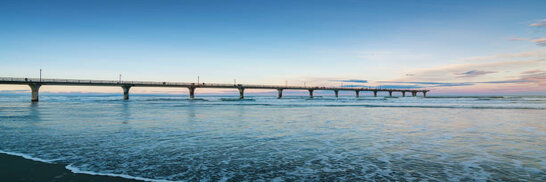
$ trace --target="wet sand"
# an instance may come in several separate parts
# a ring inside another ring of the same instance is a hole
[[[4,154],[0,154],[0,181],[57,181],[92,182],[134,182],[138,180],[132,180],[119,177],[101,176],[97,175],[79,174],[73,173],[65,168],[66,164],[52,164],[35,161],[23,158],[24,157],[15,156]]]

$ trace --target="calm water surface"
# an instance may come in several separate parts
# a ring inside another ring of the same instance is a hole
[[[145,180],[198,181],[359,181],[366,180],[389,181],[453,181],[468,180],[483,181],[487,180],[504,181],[546,181],[546,97],[479,97],[383,98],[364,97],[357,99],[348,96],[337,99],[330,97],[323,97],[310,100],[305,97],[288,97],[279,100],[272,97],[251,97],[241,101],[228,97],[203,97],[197,100],[189,100],[185,97],[163,96],[134,96],[128,101],[120,100],[121,96],[42,96],[39,103],[31,104],[28,96],[0,96],[0,151],[48,162],[65,164],[74,172],[120,176]]]

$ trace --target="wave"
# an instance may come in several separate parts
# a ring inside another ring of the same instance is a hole
[[[56,162],[56,159],[52,160],[47,160],[30,156],[30,155],[25,154],[16,152],[9,152],[0,150],[0,154],[1,153],[9,155],[23,157],[23,158],[35,161],[47,163],[52,164],[55,160]]]
[[[457,106],[443,105],[445,106],[439,105],[391,105],[369,104],[286,104],[252,103],[248,103],[246,104],[237,104],[237,106],[262,106],[285,107],[390,107],[397,108],[395,107],[406,108],[455,108],[478,109],[526,109],[545,110],[546,108],[542,107],[529,107],[521,106],[523,107],[505,106],[484,106],[462,105]],[[209,106],[218,105],[233,105],[231,104],[202,104],[199,106],[211,105]],[[180,105],[183,106],[188,106],[186,105]]]
[[[498,107],[492,106],[469,106],[471,105],[465,106],[440,106],[420,105],[374,105],[367,104],[363,105],[324,105],[322,106],[329,107],[348,107],[352,106],[371,107],[393,107],[414,108],[457,108],[478,109],[531,109],[542,110],[546,109],[546,108],[536,107],[510,107],[496,106]]]
[[[498,98],[496,99],[501,98],[505,98],[505,96],[428,96],[425,98],[484,98],[493,99]]]
[[[104,173],[89,171],[82,170],[76,167],[75,167],[71,164],[70,164],[65,167],[65,168],[70,171],[74,173],[84,174],[93,175],[108,176],[115,177],[119,177],[128,179],[144,181],[157,182],[172,182],[174,181],[167,180],[163,180],[155,179],[140,177],[133,176],[122,174]]]
[[[199,98],[192,99],[186,98],[154,98],[150,99],[146,99],[143,101],[208,101],[207,99]]]
[[[115,177],[119,177],[128,179],[144,181],[159,182],[172,182],[174,181],[167,180],[163,180],[155,179],[140,177],[132,176],[123,174],[103,173],[90,171],[80,170],[79,168],[75,167],[71,164],[68,165],[64,167],[66,168],[66,169],[74,173],[93,175],[108,176]],[[9,152],[0,150],[0,154],[1,153],[9,155],[22,157],[22,158],[34,161],[46,163],[50,164],[54,164],[54,161],[57,161],[57,159],[51,160],[47,160],[30,156],[30,155],[25,154],[16,152]]]
[[[255,99],[240,99],[226,98],[222,98],[219,100],[224,101],[255,101]]]

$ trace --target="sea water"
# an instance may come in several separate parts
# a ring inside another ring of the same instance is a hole
[[[243,101],[231,96],[207,96],[192,100],[179,96],[132,96],[127,102],[119,95],[87,96],[53,95],[40,97],[40,103],[30,103],[30,96],[0,96],[0,152],[21,156],[38,161],[64,164],[73,172],[115,176],[150,181],[368,181],[465,181],[469,180],[482,181],[490,180],[501,181],[546,181],[546,97],[534,96],[456,97],[332,97],[317,97],[313,99],[295,96],[277,99],[273,96],[248,96]]]

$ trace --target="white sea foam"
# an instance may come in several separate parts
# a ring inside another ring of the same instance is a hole
[[[15,152],[9,152],[0,150],[0,153],[16,156],[23,157],[23,158],[35,161],[47,163],[52,163],[58,159],[51,160],[49,160],[33,157],[31,156],[26,154]]]
[[[157,182],[173,182],[175,181],[165,180],[155,179],[140,177],[138,177],[122,174],[104,173],[89,171],[82,170],[70,164],[70,165],[64,167],[74,173],[86,174],[93,175],[108,176],[115,177],[119,177],[129,179],[144,181]]]

